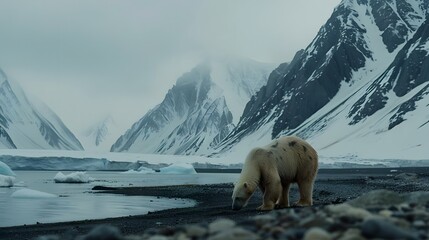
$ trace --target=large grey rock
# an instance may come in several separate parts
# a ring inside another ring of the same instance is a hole
[[[405,201],[405,197],[395,192],[387,190],[382,189],[380,190],[376,190],[366,193],[359,197],[348,202],[351,205],[357,207],[376,207],[390,205],[396,205],[404,202]]]
[[[406,194],[404,194],[406,197],[407,202],[412,203],[414,203],[420,205],[427,205],[425,204],[429,203],[429,192],[421,191],[417,192],[414,192]]]
[[[418,239],[415,235],[388,222],[384,220],[380,219],[369,219],[363,223],[361,227],[362,235],[365,237],[370,238],[393,239],[407,239],[411,240]]]

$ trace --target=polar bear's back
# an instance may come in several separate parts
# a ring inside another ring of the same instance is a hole
[[[273,152],[274,161],[277,166],[277,170],[281,178],[287,178],[287,180],[299,181],[303,179],[313,179],[317,173],[318,165],[318,158],[317,153],[313,147],[308,143],[302,139],[294,136],[285,136],[275,140],[270,144],[264,147],[269,150]]]

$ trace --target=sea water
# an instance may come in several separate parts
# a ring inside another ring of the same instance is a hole
[[[15,171],[19,184],[24,186],[8,188],[0,188],[0,227],[24,225],[25,224],[48,223],[93,219],[99,219],[124,216],[146,214],[150,211],[154,211],[172,208],[190,207],[196,204],[194,200],[184,199],[172,199],[142,196],[127,196],[123,195],[98,193],[92,190],[93,186],[98,185],[114,187],[125,187],[158,186],[192,184],[206,184],[235,182],[239,174],[221,174],[207,173],[183,175],[149,174],[110,172],[89,172],[85,173],[96,180],[85,184],[75,184],[57,183],[53,181],[56,171]],[[31,189],[58,195],[58,198],[13,198],[11,194],[24,187]]]

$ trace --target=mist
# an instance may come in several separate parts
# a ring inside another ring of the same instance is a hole
[[[0,27],[2,34],[0,41],[0,67],[7,73],[8,77],[18,82],[25,90],[43,101],[54,110],[73,132],[79,133],[110,114],[124,131],[152,108],[161,102],[169,88],[173,86],[177,78],[208,56],[219,55],[228,55],[250,58],[258,61],[278,64],[290,61],[296,51],[307,46],[315,36],[319,29],[329,17],[339,0],[330,0],[320,1],[312,0],[296,1],[292,0],[256,1],[241,0],[237,1],[219,0],[214,1],[188,0],[173,1],[145,0],[106,1],[84,0],[71,1],[45,0],[37,1],[24,0],[20,1],[0,1]]]

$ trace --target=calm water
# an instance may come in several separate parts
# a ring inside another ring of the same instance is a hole
[[[98,194],[91,191],[92,187],[96,185],[111,186],[157,186],[187,184],[199,184],[222,183],[233,182],[237,180],[239,174],[222,174],[204,173],[192,175],[135,174],[126,174],[118,172],[87,172],[88,175],[96,179],[94,182],[83,184],[62,184],[54,183],[53,179],[57,172],[49,171],[15,171],[18,183],[22,181],[26,188],[59,195],[62,197],[45,199],[30,199],[12,198],[10,194],[23,187],[4,188],[0,188],[0,227],[21,225],[26,224],[61,222],[68,221],[90,219],[97,219],[133,215],[145,214],[150,211],[172,208],[193,206],[195,202],[190,200],[158,198],[154,197],[132,196],[126,196],[114,194]]]

